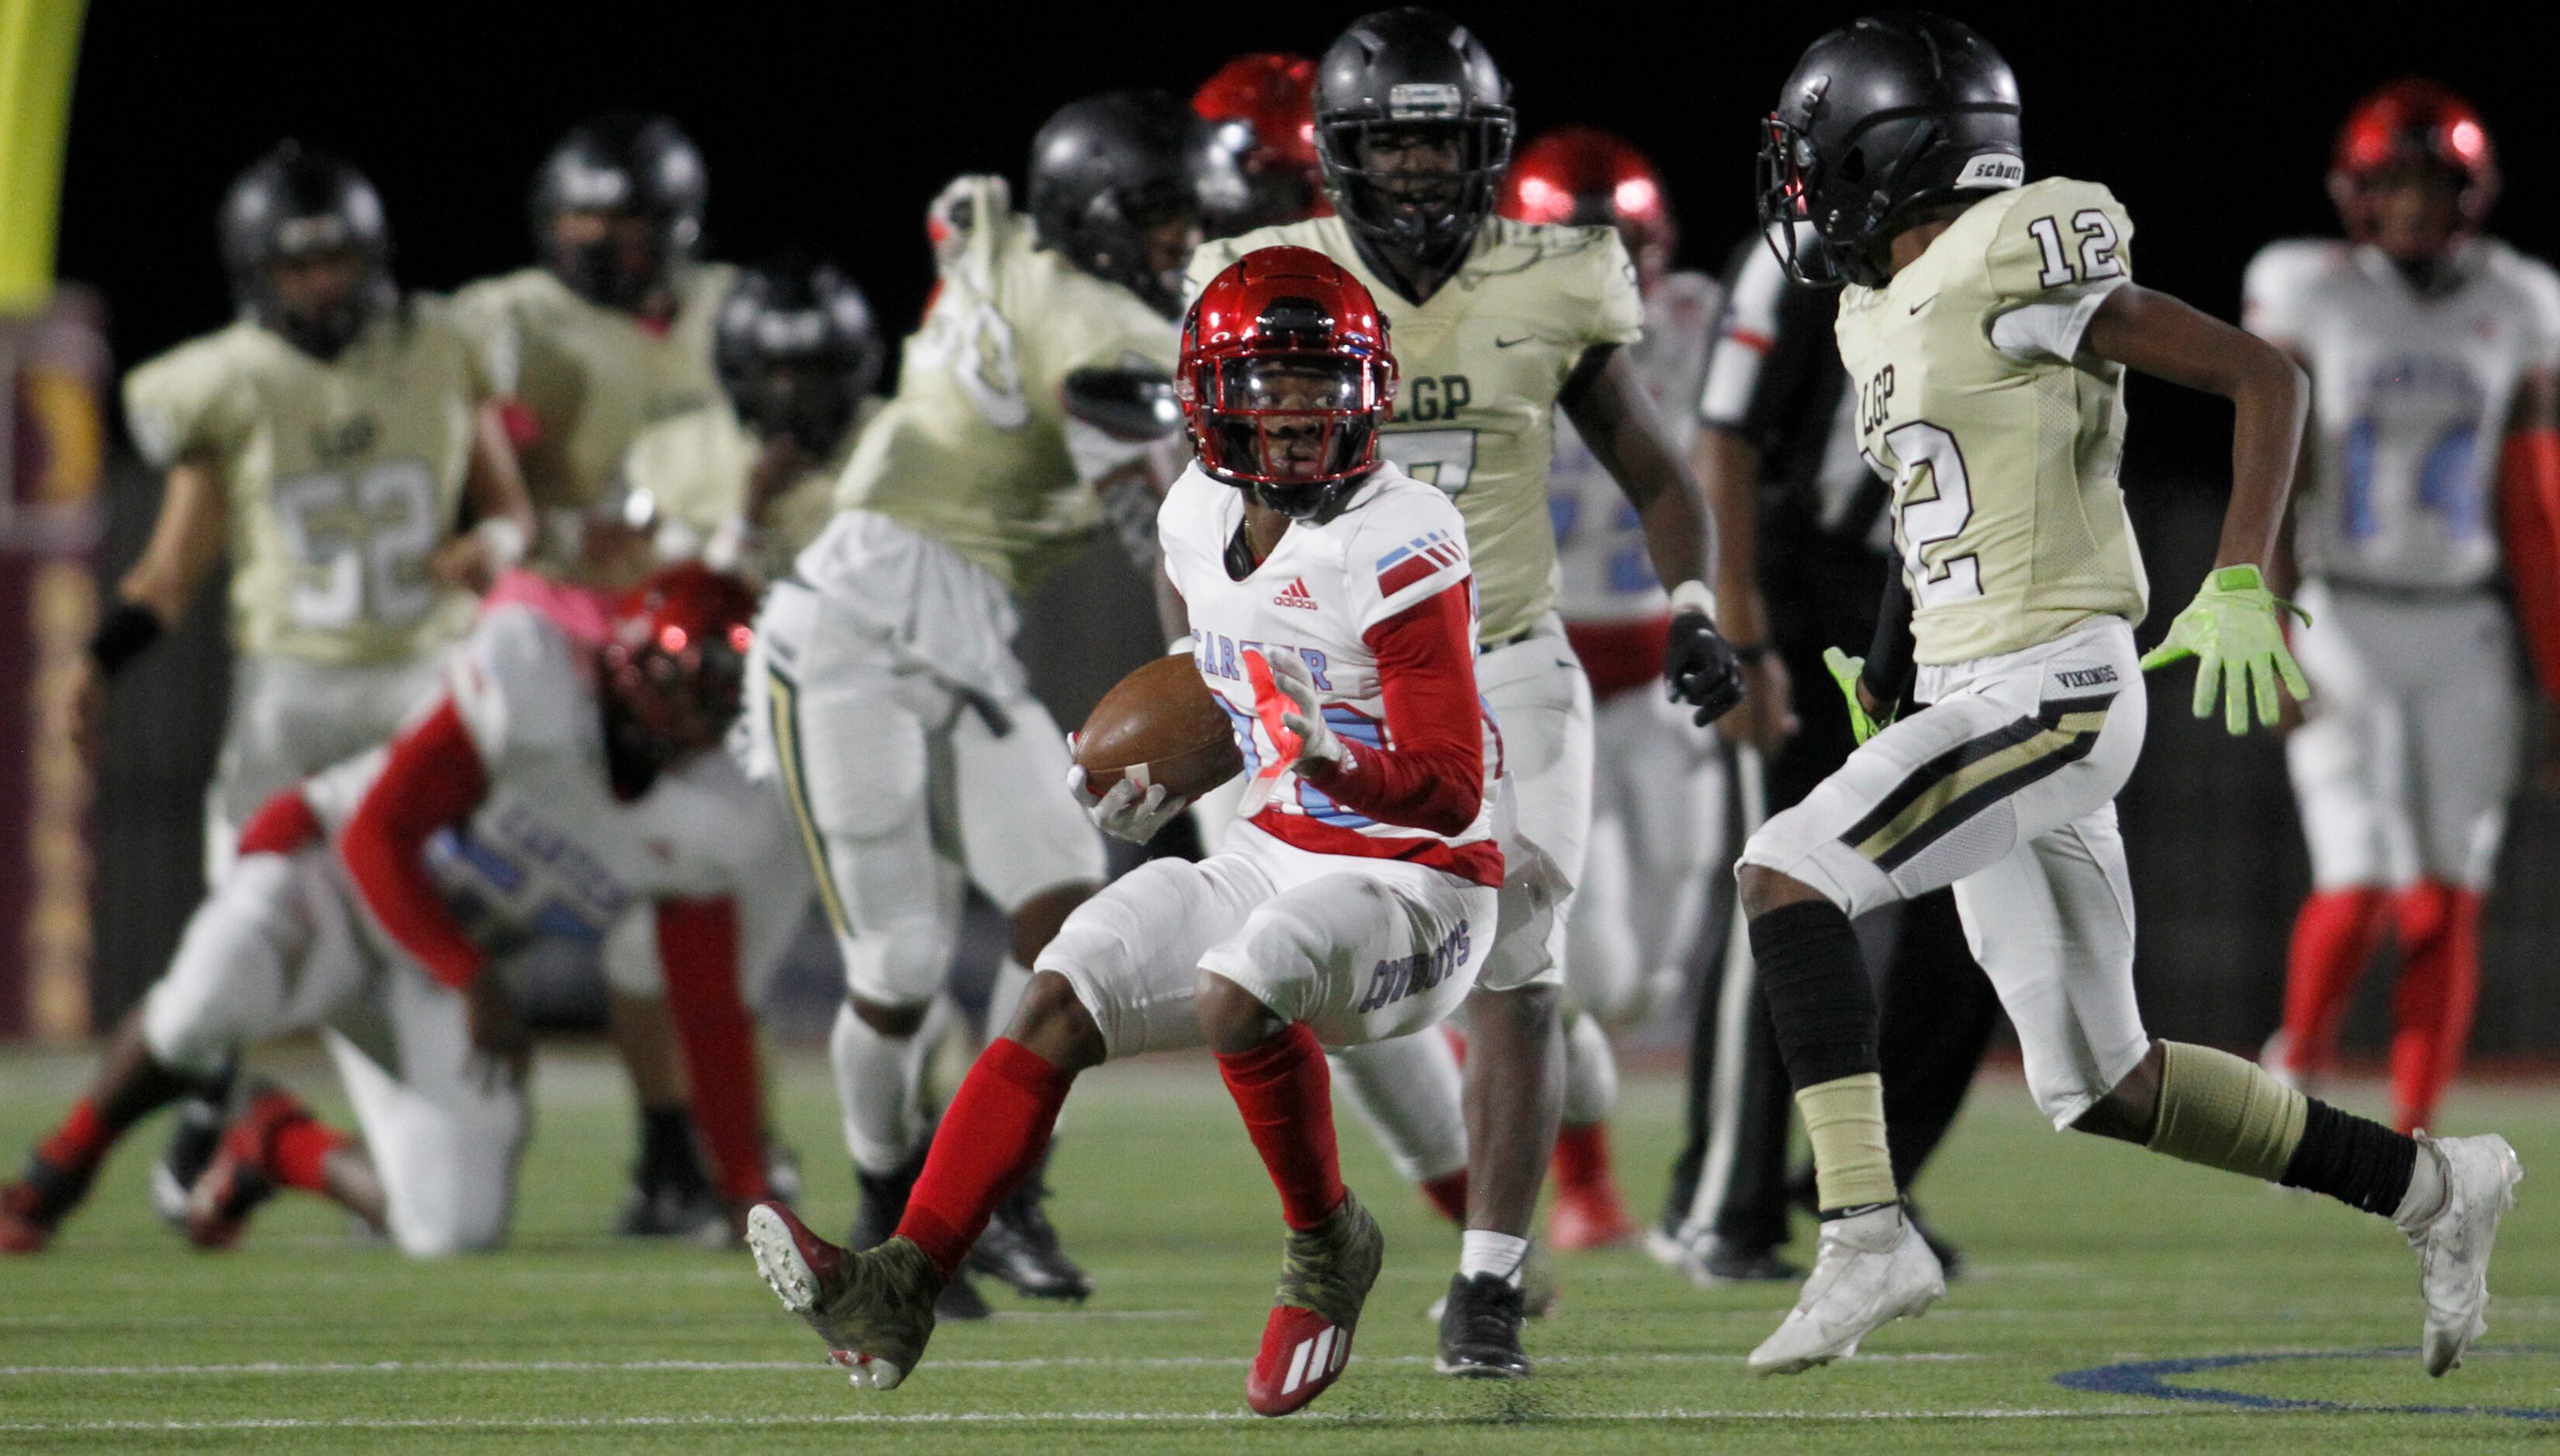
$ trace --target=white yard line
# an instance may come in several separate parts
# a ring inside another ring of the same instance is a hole
[[[565,1360],[492,1361],[273,1362],[150,1365],[0,1365],[0,1379],[54,1377],[137,1378],[318,1375],[800,1372],[827,1369],[823,1360],[789,1361],[649,1360],[618,1362]],[[1244,1358],[1212,1357],[1060,1356],[1000,1359],[933,1359],[927,1370],[997,1372],[1081,1368],[1149,1370],[1242,1368],[1250,1363]],[[1741,1354],[1660,1353],[1540,1356],[1540,1365],[1729,1365],[1742,1363]],[[1852,1357],[1852,1364],[1931,1363],[1980,1360],[1982,1355],[1956,1352],[1912,1352]],[[1360,1357],[1361,1365],[1411,1366],[1430,1363],[1431,1356]]]
[[[844,1412],[779,1415],[691,1414],[650,1416],[546,1417],[466,1416],[402,1418],[330,1418],[262,1417],[230,1419],[0,1421],[0,1434],[42,1434],[308,1430],[384,1431],[421,1429],[493,1430],[510,1429],[740,1428],[853,1426],[1073,1424],[1245,1424],[1265,1419],[1243,1411],[1117,1411],[1063,1410],[1031,1412]],[[1972,1421],[2013,1419],[2103,1419],[2200,1413],[2160,1407],[1986,1407],[1966,1409],[1874,1409],[1835,1411],[1661,1408],[1543,1413],[1520,1418],[1467,1411],[1411,1412],[1386,1415],[1307,1413],[1293,1421],[1397,1426],[1497,1423],[1760,1422]]]

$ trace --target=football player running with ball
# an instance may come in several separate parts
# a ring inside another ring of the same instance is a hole
[[[1741,696],[1739,663],[1714,629],[1704,575],[1710,536],[1697,486],[1664,432],[1625,347],[1642,337],[1643,308],[1634,267],[1614,228],[1521,222],[1494,215],[1517,129],[1508,86],[1486,47],[1465,27],[1437,13],[1408,7],[1356,20],[1320,61],[1315,107],[1317,147],[1336,215],[1253,231],[1203,247],[1190,268],[1196,288],[1257,247],[1298,244],[1325,253],[1359,279],[1394,317],[1405,380],[1378,448],[1402,470],[1451,497],[1465,519],[1482,595],[1480,683],[1503,728],[1507,766],[1519,785],[1521,833],[1552,855],[1568,880],[1578,878],[1593,790],[1592,692],[1556,614],[1556,553],[1545,489],[1559,407],[1636,508],[1655,573],[1673,587],[1665,676],[1704,723]],[[1458,1287],[1443,1312],[1441,1366],[1467,1375],[1526,1375],[1530,1365],[1520,1349],[1520,1280],[1538,1181],[1490,1178],[1486,1158],[1509,1159],[1515,1150],[1472,1147],[1461,1204],[1469,1231]],[[1463,1132],[1458,1070],[1443,1041],[1423,1038],[1359,1049],[1340,1061],[1347,1084],[1406,1168],[1427,1169],[1446,1157],[1435,1145]],[[1543,989],[1478,1002],[1466,1018],[1471,1058],[1490,1056],[1503,1071],[1487,1080],[1486,1094],[1513,1101],[1541,1162],[1553,1142],[1566,1055],[1557,994]]]
[[[1059,733],[1016,657],[1017,596],[1085,548],[1111,511],[1144,521],[1174,471],[1153,437],[1171,434],[1182,265],[1200,238],[1202,217],[1241,196],[1230,155],[1182,101],[1153,92],[1113,92],[1070,103],[1046,121],[1033,142],[1026,213],[1016,210],[1002,178],[965,176],[945,190],[930,214],[940,280],[919,332],[907,341],[897,393],[860,437],[836,492],[837,515],[765,599],[749,710],[758,770],[778,777],[796,814],[844,961],[849,992],[829,1040],[848,1144],[863,1190],[854,1244],[875,1244],[898,1225],[929,1131],[920,1082],[934,1039],[920,1034],[952,963],[965,886],[973,884],[1011,920],[1010,955],[999,973],[990,1024],[1001,1025],[1056,928],[1105,878],[1101,840],[1054,786],[1067,767]],[[1039,1179],[1024,1182],[971,1263],[1033,1297],[1082,1299],[1090,1288],[1040,1211]],[[949,1282],[945,1316],[985,1311],[966,1279]]]
[[[2514,619],[2520,615],[2546,694],[2560,699],[2559,435],[2555,422],[2555,367],[2560,365],[2560,282],[2547,265],[2478,232],[2498,184],[2490,139],[2475,110],[2439,83],[2408,79],[2366,97],[2341,128],[2330,183],[2349,240],[2283,240],[2263,249],[2246,275],[2244,323],[2303,362],[2314,379],[2312,477],[2296,509],[2294,542],[2311,622],[2292,637],[2317,697],[2286,747],[2312,857],[2314,888],[2295,921],[2284,1026],[2263,1060],[2281,1075],[2304,1079],[2328,1066],[2349,999],[2387,920],[2395,924],[2401,965],[2391,1059],[2395,1121],[2403,1131],[2426,1126],[2463,1057],[2478,987],[2480,918],[2502,836],[2522,705],[2514,683]],[[2502,544],[2519,613],[2495,590]]]
[[[1851,1354],[1865,1335],[1943,1295],[1940,1264],[1902,1211],[1888,1156],[1876,1059],[1877,1009],[1849,922],[1857,914],[1952,883],[1971,943],[2018,1032],[2030,1092],[2053,1123],[2328,1196],[2395,1221],[2418,1252],[2425,1308],[2423,1363],[2441,1376],[2484,1327],[2485,1265],[2521,1169],[2503,1138],[2414,1138],[2305,1096],[2239,1057],[2149,1038],[2135,1004],[2131,890],[2113,801],[2133,769],[2145,731],[2145,691],[2131,637],[2148,593],[2118,484],[2128,367],[2223,396],[2235,405],[2232,494],[2213,573],[2146,664],[2196,658],[2198,716],[2221,694],[2231,733],[2278,718],[2280,686],[2305,695],[2261,571],[2275,548],[2307,403],[2302,373],[2273,346],[2130,281],[2131,221],[2103,186],[2057,178],[2026,184],[2014,76],[1982,36],[1940,16],[1910,12],[1858,20],[1816,41],[1785,85],[1762,141],[1761,218],[1778,239],[1803,226],[1820,236],[1812,265],[1845,283],[1835,332],[1856,389],[1860,447],[1892,486],[1901,562],[1875,646],[1847,684],[1870,735],[1838,772],[1748,841],[1738,882],[1778,1040],[1813,1147],[1823,1225],[1817,1263],[1794,1310],[1749,1359],[1757,1374],[1795,1373]]]
[[[1178,384],[1199,454],[1171,490],[1158,518],[1164,565],[1189,614],[1198,672],[1245,745],[1246,816],[1205,861],[1153,860],[1080,906],[1042,952],[1010,1030],[978,1060],[948,1107],[893,1238],[858,1254],[820,1240],[778,1204],[751,1213],[748,1238],[767,1281],[825,1338],[858,1386],[892,1387],[914,1369],[934,1326],[934,1301],[999,1204],[1038,1167],[1061,1103],[1081,1071],[1143,1052],[1207,1045],[1279,1194],[1286,1233],[1282,1281],[1246,1383],[1250,1407],[1271,1416],[1304,1407],[1342,1375],[1383,1249],[1379,1229],[1340,1178],[1325,1051],[1429,1029],[1474,992],[1555,980],[1545,946],[1558,884],[1544,855],[1508,839],[1501,738],[1477,691],[1474,582],[1461,516],[1446,497],[1381,460],[1377,438],[1397,385],[1396,364],[1371,295],[1348,270],[1305,248],[1258,249],[1213,278],[1189,315]],[[1143,843],[1189,802],[1133,772],[1096,795],[1078,766],[1067,783],[1106,832]]]

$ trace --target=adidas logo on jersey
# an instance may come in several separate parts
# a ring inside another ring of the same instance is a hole
[[[1274,604],[1283,607],[1311,610],[1318,610],[1320,605],[1309,590],[1302,577],[1295,579],[1273,599]]]

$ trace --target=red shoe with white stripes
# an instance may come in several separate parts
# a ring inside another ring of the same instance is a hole
[[[1343,1203],[1317,1229],[1291,1232],[1284,1243],[1284,1272],[1247,1383],[1248,1405],[1258,1414],[1275,1417],[1297,1411],[1321,1395],[1346,1370],[1360,1313],[1382,1264],[1383,1238],[1373,1220],[1348,1192]]]
[[[233,1248],[244,1233],[251,1214],[279,1190],[271,1161],[277,1133],[298,1122],[312,1120],[313,1114],[301,1100],[285,1090],[270,1087],[256,1091],[245,1110],[225,1129],[214,1158],[189,1193],[186,1217],[187,1238],[199,1248],[216,1250]]]

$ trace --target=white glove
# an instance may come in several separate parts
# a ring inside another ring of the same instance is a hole
[[[1002,176],[965,175],[954,179],[928,206],[925,225],[939,271],[949,271],[966,251],[972,231],[992,226],[992,214],[1010,212],[1010,186]]]
[[[1149,842],[1167,823],[1190,807],[1189,798],[1170,794],[1165,785],[1146,783],[1146,765],[1131,766],[1107,793],[1097,796],[1088,791],[1086,771],[1071,761],[1065,782],[1068,789],[1099,829],[1110,836],[1139,845]],[[1069,735],[1071,756],[1075,737]]]

